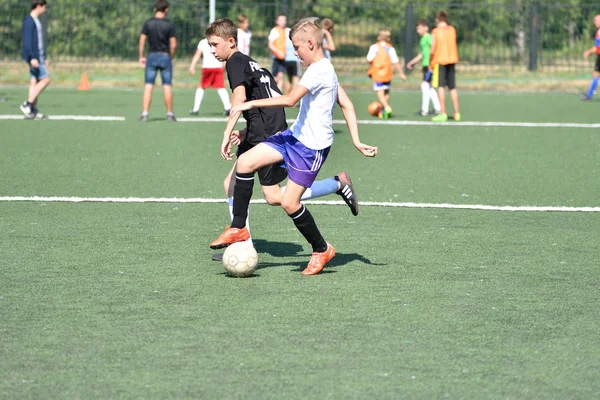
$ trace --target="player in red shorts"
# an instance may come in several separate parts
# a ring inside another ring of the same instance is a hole
[[[200,83],[195,95],[194,105],[190,112],[191,115],[198,115],[203,98],[205,89],[210,87],[216,89],[222,101],[225,115],[228,116],[231,106],[228,93],[224,86],[224,63],[217,60],[211,52],[207,39],[204,39],[199,42],[197,50],[192,60],[189,71],[193,75],[195,75],[195,67],[201,56],[202,58],[202,75]]]

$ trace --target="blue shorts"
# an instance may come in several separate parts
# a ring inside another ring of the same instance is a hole
[[[280,73],[285,73],[287,72],[287,68],[285,60],[280,60],[276,58],[273,58],[273,61],[271,73],[274,77]]]
[[[331,148],[329,147],[319,150],[313,150],[308,148],[293,136],[292,132],[289,129],[272,136],[262,142],[278,151],[282,154],[289,178],[291,181],[307,188],[311,186],[315,180],[321,167],[326,159]]]
[[[168,54],[162,53],[149,53],[147,59],[145,71],[145,84],[154,84],[156,79],[157,74],[160,70],[162,85],[172,85],[172,62],[171,58]]]
[[[45,78],[49,77],[49,74],[46,67],[44,58],[40,56],[39,63],[39,67],[37,68],[32,67],[30,62],[29,65],[30,78],[35,79],[39,81]]]
[[[374,81],[373,91],[382,90],[390,90],[391,85],[391,81],[389,82],[376,82]]]

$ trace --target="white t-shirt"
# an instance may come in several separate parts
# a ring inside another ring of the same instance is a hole
[[[43,28],[41,23],[38,18],[33,18],[34,22],[36,26],[38,41],[38,48],[40,55],[41,59],[45,57],[45,52],[43,38]]]
[[[385,42],[381,42],[380,44],[385,47],[390,57],[391,63],[394,64],[400,63],[396,52],[394,48],[390,46],[388,46]],[[379,49],[379,44],[374,44],[370,46],[369,51],[367,55],[367,60],[368,62],[372,62],[375,57],[376,56]]]
[[[250,31],[242,31],[244,30],[238,28],[237,34],[237,38],[238,50],[242,53],[248,56],[249,56],[250,51],[251,33]]]
[[[301,104],[298,116],[290,129],[295,137],[307,147],[313,150],[320,150],[331,146],[334,140],[333,119],[334,110],[338,95],[338,80],[333,66],[328,59],[325,58],[309,66],[304,73],[298,84],[308,89],[308,93],[301,99]]]
[[[211,47],[206,39],[202,39],[198,45],[198,49],[202,51],[202,69],[219,69],[223,68],[223,63],[217,60],[211,52]]]
[[[279,38],[280,34],[279,35],[279,30],[274,27],[275,28],[272,28],[270,32],[268,37],[268,41],[273,41]]]

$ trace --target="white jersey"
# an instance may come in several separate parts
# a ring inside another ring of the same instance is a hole
[[[391,63],[394,64],[400,63],[396,52],[394,48],[384,42],[379,43],[384,47],[385,47],[390,57]],[[369,51],[367,55],[367,60],[368,62],[372,62],[379,50],[379,44],[374,44],[370,46]]]
[[[34,22],[36,26],[38,41],[38,47],[39,53],[41,58],[45,58],[45,48],[43,38],[43,27],[41,23],[38,18],[33,18]]]
[[[223,69],[223,63],[217,60],[211,52],[211,47],[206,39],[202,39],[198,45],[198,49],[202,51],[202,69]]]
[[[295,137],[308,148],[314,150],[320,150],[331,146],[334,140],[333,119],[334,110],[338,95],[338,80],[333,66],[328,59],[324,58],[309,66],[304,73],[298,84],[308,89],[308,93],[303,96],[298,116],[290,129]]]
[[[241,53],[246,55],[249,56],[250,52],[250,47],[251,37],[252,35],[250,31],[242,31],[244,30],[238,28],[237,35],[237,39],[238,49]]]

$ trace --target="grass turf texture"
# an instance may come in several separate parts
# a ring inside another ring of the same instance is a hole
[[[226,204],[74,204],[1,202],[0,211],[0,398],[183,398],[593,398],[600,390],[598,310],[600,215],[595,213],[511,213],[453,210],[362,208],[360,217],[353,218],[346,207],[310,206],[320,227],[339,254],[321,276],[306,278],[298,273],[308,260],[309,249],[281,209],[252,205],[252,229],[261,259],[256,277],[244,280],[225,277],[221,264],[210,261],[208,245],[227,223]],[[557,128],[402,127],[361,125],[363,141],[381,146],[378,159],[363,159],[351,146],[345,127],[337,126],[336,144],[320,176],[325,177],[343,169],[350,171],[362,200],[531,205],[597,206],[600,134],[596,130]],[[219,160],[218,150],[223,123],[136,123],[140,93],[132,92],[48,90],[43,110],[51,114],[125,115],[127,122],[0,121],[1,195],[90,196],[222,197],[221,180],[231,164]],[[466,95],[461,98],[463,116],[469,120],[595,122],[595,106],[565,95]],[[411,118],[419,103],[418,93],[394,93],[392,104],[397,117]],[[0,114],[15,113],[19,90],[3,90],[10,102],[0,104]],[[206,116],[218,116],[220,109],[217,96],[206,95]],[[353,95],[361,119],[366,119],[366,105],[373,96]],[[193,91],[178,91],[177,105],[192,99]],[[155,98],[154,115],[163,115],[160,96]]]

